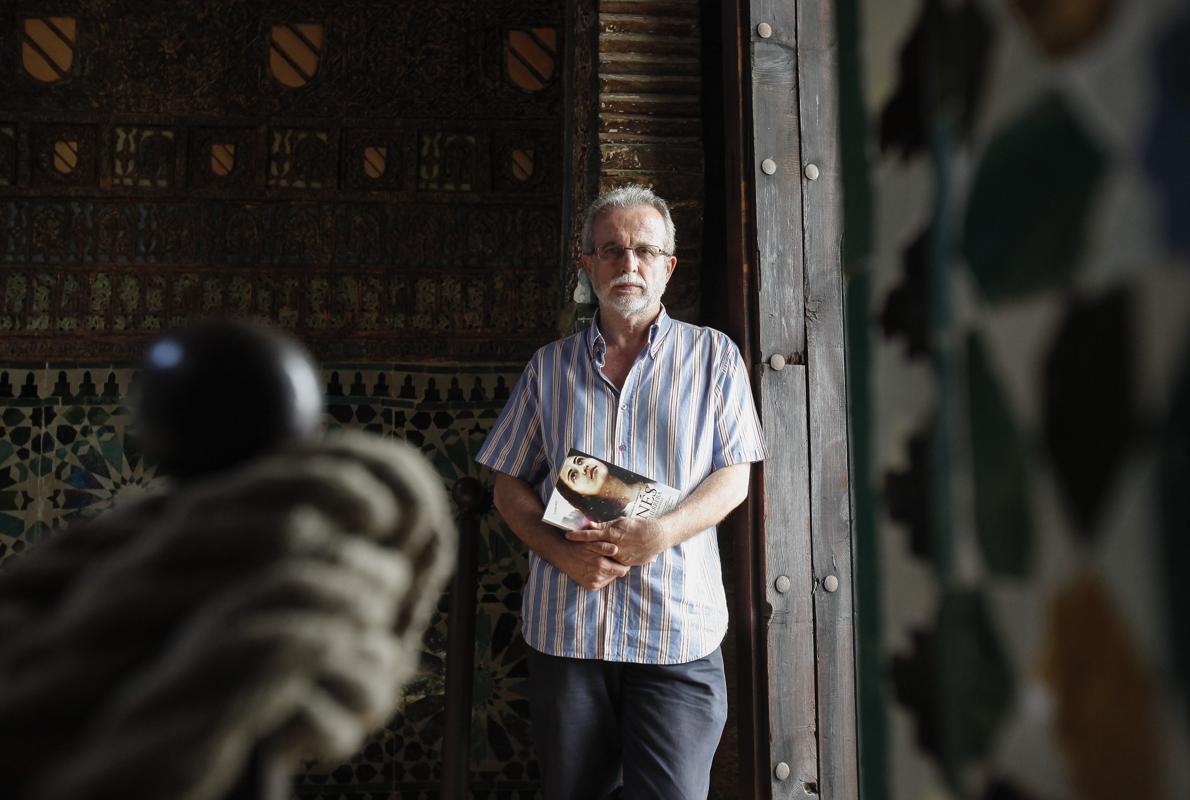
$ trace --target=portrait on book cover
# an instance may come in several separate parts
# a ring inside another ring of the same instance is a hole
[[[543,519],[551,524],[570,530],[581,529],[591,522],[606,522],[626,516],[656,517],[674,506],[679,496],[675,489],[576,449],[571,449],[563,462]]]

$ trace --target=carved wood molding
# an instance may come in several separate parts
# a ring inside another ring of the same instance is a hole
[[[700,4],[686,0],[599,0],[599,108],[600,190],[628,183],[650,184],[669,203],[677,231],[679,266],[665,296],[670,313],[685,319],[695,319],[699,308],[704,181]]]
[[[69,0],[56,6],[51,25],[38,22],[41,4],[20,0],[0,20],[0,40],[23,41],[17,32],[30,25],[52,65],[34,47],[0,53],[0,71],[8,90],[0,104],[0,336],[14,358],[93,361],[137,357],[146,340],[187,319],[216,315],[266,319],[290,329],[322,357],[421,358],[454,362],[474,357],[521,358],[553,335],[556,326],[563,187],[562,57],[571,43],[558,0],[444,0],[434,3],[369,0],[251,0],[225,5],[186,0],[160,6],[123,0]]]

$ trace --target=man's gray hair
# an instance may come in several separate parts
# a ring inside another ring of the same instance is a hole
[[[636,183],[605,191],[594,200],[587,209],[583,228],[582,245],[584,254],[591,254],[595,251],[594,232],[594,225],[599,216],[612,209],[625,209],[643,206],[648,206],[657,210],[663,219],[665,231],[665,241],[660,244],[667,253],[674,253],[676,242],[676,231],[666,202],[654,193],[651,188]]]

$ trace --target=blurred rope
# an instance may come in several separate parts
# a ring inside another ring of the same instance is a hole
[[[453,564],[456,535],[441,481],[418,452],[404,444],[361,434],[349,434],[268,457],[237,471],[117,510],[46,542],[0,576],[0,774],[15,798],[54,800],[118,797],[214,800],[225,795],[239,776],[254,745],[267,739],[274,754],[295,765],[298,758],[345,758],[394,713],[402,685],[417,668],[422,633]]]

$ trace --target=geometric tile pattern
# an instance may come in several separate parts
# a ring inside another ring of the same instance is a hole
[[[377,369],[375,365],[342,365],[326,369],[328,426],[362,428],[384,436],[395,436],[418,446],[434,464],[448,489],[459,477],[472,476],[491,487],[491,474],[472,460],[520,372],[519,365],[501,368]],[[482,517],[477,557],[479,572],[470,770],[477,787],[489,786],[530,798],[538,775],[529,734],[525,679],[524,643],[519,634],[520,591],[528,566],[523,548],[492,510]],[[435,797],[440,774],[445,702],[446,605],[442,602],[425,637],[421,672],[405,689],[405,706],[377,740],[347,765],[312,765],[297,786],[298,797],[325,797],[328,790],[339,794],[361,791],[384,797]],[[390,786],[400,790],[396,795],[383,794]]]
[[[1033,543],[1033,520],[1030,514],[1027,457],[1024,442],[979,338],[972,335],[967,345],[972,463],[975,485],[975,513],[981,550],[988,569],[998,575],[1028,577]]]
[[[491,487],[491,474],[472,460],[520,372],[520,367],[377,368],[376,364],[325,367],[328,427],[360,428],[416,444],[434,464],[448,489],[459,477],[472,476]],[[537,769],[528,728],[528,711],[524,688],[526,672],[523,640],[519,634],[520,594],[527,564],[523,547],[492,510],[481,519],[477,558],[479,568],[470,770],[480,797],[487,786],[493,797],[537,797]],[[296,787],[298,798],[361,797],[436,798],[440,774],[444,713],[446,623],[444,595],[424,640],[420,672],[405,689],[405,703],[396,717],[347,765],[311,765]]]
[[[1190,472],[1190,345],[1185,131],[1190,130],[1186,63],[1190,14],[1170,3],[1007,3],[993,15],[990,4],[920,1],[908,4],[840,3],[860,32],[862,102],[870,128],[862,133],[871,169],[846,187],[871,196],[848,200],[847,208],[872,208],[872,244],[851,282],[863,321],[851,333],[852,422],[870,444],[854,463],[871,465],[871,474],[852,477],[875,490],[874,502],[857,506],[855,528],[877,538],[868,584],[856,587],[879,611],[858,619],[862,685],[877,683],[884,691],[862,693],[861,706],[863,795],[880,800],[1033,800],[1131,795],[1171,800],[1190,796],[1190,626],[1187,476]],[[959,40],[982,26],[981,46],[960,48]],[[1117,223],[1122,209],[1135,209],[1126,226]],[[1117,102],[1129,96],[1151,98],[1151,104]]]
[[[897,151],[903,159],[922,152],[930,147],[930,121],[942,117],[957,119],[964,137],[970,130],[983,93],[993,32],[986,16],[975,3],[949,4],[940,0],[927,0],[920,4],[921,12],[910,35],[906,37],[898,57],[899,79],[895,94],[881,112],[879,129],[881,150],[886,153]]]
[[[130,429],[129,389],[136,371],[119,365],[108,369],[51,365],[32,369],[0,364],[0,567],[78,517],[86,517],[154,488],[154,467],[143,458],[140,443]],[[521,365],[463,365],[440,367],[346,363],[324,366],[327,429],[356,428],[414,443],[427,455],[448,489],[459,477],[472,476],[491,487],[491,475],[472,460],[519,374]],[[538,798],[537,771],[528,724],[524,644],[518,629],[523,575],[528,571],[524,549],[492,510],[481,519],[477,558],[479,570],[470,765],[478,796]],[[307,764],[294,786],[298,798],[437,798],[440,778],[447,622],[445,593],[424,639],[419,674],[405,687],[405,702],[398,714],[345,764]]]
[[[929,629],[913,632],[913,653],[894,658],[892,673],[897,699],[911,709],[916,722],[916,738],[921,747],[938,759],[952,788],[963,790],[963,775],[970,764],[986,758],[1007,715],[1013,694],[1013,678],[987,610],[985,599],[976,591],[949,592],[942,598],[937,617]]]
[[[914,433],[905,443],[909,461],[901,470],[888,470],[883,477],[883,493],[889,518],[907,527],[911,552],[924,560],[934,560],[936,553],[935,537],[938,533],[933,500],[931,475],[935,449],[936,432],[931,427]]]
[[[1042,97],[1015,122],[997,134],[980,161],[971,190],[964,223],[963,251],[984,295],[992,301],[1016,297],[1064,283],[1078,267],[1090,231],[1092,203],[1106,167],[1102,145],[1092,138],[1061,93]]]
[[[1132,299],[1124,290],[1115,290],[1089,301],[1073,301],[1053,340],[1052,349],[1045,357],[1045,438],[1057,471],[1057,476],[1081,536],[1092,538],[1114,481],[1134,440],[1136,366]],[[1111,364],[1111,380],[1104,380],[1102,365]]]
[[[137,441],[125,433],[129,412],[126,401],[116,391],[115,373],[109,371],[103,384],[96,386],[90,369],[31,370],[9,369],[0,372],[0,481],[0,563],[32,546],[76,516],[89,516],[108,508],[121,497],[142,493],[150,486],[153,472],[144,465]],[[15,387],[12,379],[24,376],[24,383]]]
[[[931,229],[926,229],[903,251],[904,279],[889,294],[880,316],[884,336],[889,339],[904,338],[909,356],[929,356],[932,352],[932,344],[930,340],[930,289],[928,275],[928,264]]]

